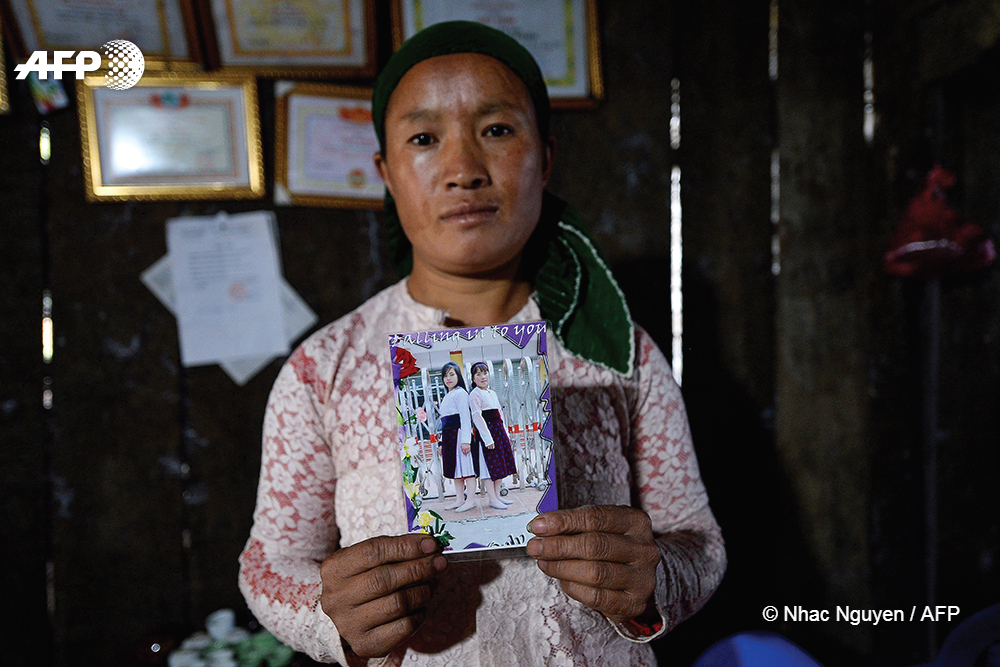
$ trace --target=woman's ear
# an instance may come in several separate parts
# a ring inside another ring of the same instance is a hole
[[[543,142],[542,147],[543,155],[542,176],[543,184],[547,185],[553,169],[556,153],[557,142],[554,135],[550,135],[547,140]]]
[[[387,162],[382,152],[375,152],[373,156],[373,162],[379,174],[388,189],[391,196],[392,192],[392,187],[390,181],[389,173]]]

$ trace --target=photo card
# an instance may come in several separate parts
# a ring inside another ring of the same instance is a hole
[[[389,345],[397,418],[403,494],[407,510],[407,531],[430,533],[445,545],[445,555],[452,561],[524,556],[526,542],[532,537],[526,526],[537,514],[558,509],[547,352],[547,322],[538,321],[490,326],[389,334]]]

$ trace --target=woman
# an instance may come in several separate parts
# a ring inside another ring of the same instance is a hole
[[[444,477],[454,480],[456,496],[455,501],[444,508],[464,512],[476,507],[476,472],[472,454],[471,439],[472,429],[469,404],[469,395],[459,367],[455,362],[447,362],[442,368],[442,380],[448,392],[438,408],[441,421],[441,444],[442,470]]]
[[[473,434],[472,447],[474,455],[479,459],[479,475],[486,489],[490,507],[500,510],[506,510],[509,504],[500,496],[500,489],[503,479],[516,473],[516,465],[503,417],[499,399],[495,392],[489,388],[489,370],[485,363],[477,362],[469,369],[475,386],[469,398],[469,407],[476,429]]]
[[[382,664],[655,665],[649,642],[699,609],[717,587],[725,567],[725,550],[701,480],[680,393],[662,354],[646,333],[633,325],[622,295],[573,209],[545,191],[556,147],[548,132],[549,104],[540,70],[528,52],[504,34],[474,23],[454,22],[431,26],[410,39],[391,57],[373,88],[373,115],[381,149],[374,160],[387,185],[386,218],[395,266],[406,278],[313,335],[294,352],[276,380],[265,415],[262,469],[253,529],[241,559],[241,588],[255,616],[282,640],[322,661],[356,664],[369,657],[388,656]],[[554,322],[548,347],[561,509],[535,517],[526,550],[530,558],[450,564],[430,536],[406,533],[385,332],[541,320]]]

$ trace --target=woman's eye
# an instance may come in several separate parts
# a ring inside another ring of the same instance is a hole
[[[504,136],[511,133],[511,129],[505,126],[501,125],[493,125],[486,129],[486,135],[492,137],[499,137]]]
[[[430,145],[433,141],[433,137],[429,134],[425,133],[421,133],[414,136],[410,139],[409,142],[418,146],[426,146]]]

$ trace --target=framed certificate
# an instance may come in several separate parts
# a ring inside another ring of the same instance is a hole
[[[275,85],[276,108],[276,149],[274,198],[276,204],[318,206],[345,208],[381,208],[384,194],[384,184],[374,165],[373,156],[379,149],[371,112],[371,89],[320,84],[308,84],[279,81]]]
[[[374,0],[284,0],[280,3],[261,0],[196,0],[206,33],[207,57],[210,67],[250,69],[257,75],[294,78],[307,77],[372,77],[376,72]]]
[[[143,54],[147,70],[160,69],[193,69],[200,67],[202,60],[192,0],[102,0],[98,2],[79,2],[71,0],[0,0],[9,4],[9,15],[18,30],[12,32],[12,50],[16,58],[25,58],[35,50],[98,51],[103,44],[114,39],[123,39],[134,43]]]
[[[261,198],[265,194],[255,79],[249,76],[224,76],[192,73],[151,75],[147,72],[133,88],[123,91],[106,88],[103,76],[87,76],[77,89],[87,200],[230,199]]]
[[[392,25],[394,48],[398,48],[406,39],[426,27],[443,21],[464,20],[482,23],[498,29],[515,38],[534,56],[544,75],[553,108],[592,108],[604,97],[596,0],[526,0],[506,2],[484,2],[477,0],[392,0]]]

